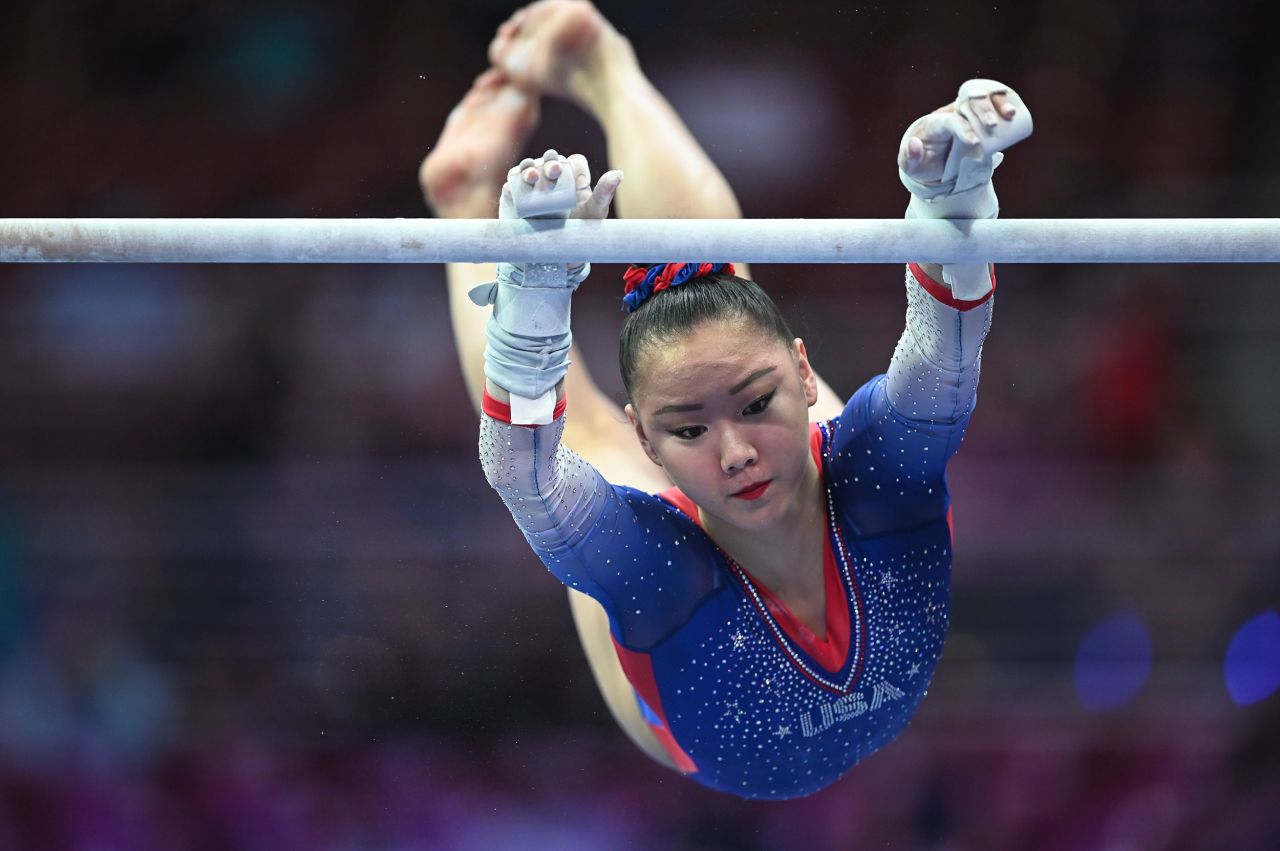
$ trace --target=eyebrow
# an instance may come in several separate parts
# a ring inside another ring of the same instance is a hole
[[[775,365],[755,371],[741,382],[733,387],[729,391],[730,395],[736,394],[745,388],[759,378],[774,371],[777,367]]]
[[[777,366],[771,366],[753,372],[741,382],[733,386],[729,391],[730,396],[736,394],[761,377],[775,371]],[[665,406],[657,410],[653,416],[657,416],[669,413],[677,413],[694,411],[703,409],[703,405],[699,403],[691,404],[674,404]]]

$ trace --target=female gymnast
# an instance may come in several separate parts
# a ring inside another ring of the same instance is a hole
[[[589,266],[450,265],[447,270],[456,339],[470,391],[481,409],[481,461],[492,483],[536,553],[567,588],[580,637],[603,696],[621,727],[652,758],[696,781],[747,798],[788,798],[813,793],[888,742],[910,721],[939,659],[948,619],[951,537],[945,463],[957,449],[975,402],[981,347],[990,325],[994,278],[988,266],[908,265],[906,329],[884,375],[871,379],[845,405],[815,374],[804,347],[741,264],[679,263],[632,268],[627,275],[620,359],[628,403],[622,411],[595,386],[570,343],[568,303]],[[644,78],[629,43],[581,0],[545,0],[515,14],[489,47],[494,67],[477,79],[419,172],[427,203],[442,217],[487,217],[536,118],[539,93],[572,98],[602,123],[613,163],[592,191],[585,158],[548,152],[509,173],[535,197],[570,169],[578,191],[573,217],[604,218],[615,195],[628,216],[730,218],[741,214],[731,189],[661,95]],[[959,98],[913,123],[900,144],[899,175],[911,193],[907,216],[982,219],[997,214],[990,174],[1002,155],[985,145],[1027,114],[1013,91],[993,81],[968,81]],[[502,188],[499,215],[516,215],[509,185]]]

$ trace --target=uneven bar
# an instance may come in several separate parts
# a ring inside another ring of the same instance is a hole
[[[718,260],[763,263],[899,263],[904,261],[1034,263],[1280,263],[1280,219],[1027,219],[930,221],[926,220],[812,219],[536,221],[403,219],[142,219],[0,218],[0,263],[422,263],[515,261],[522,262],[614,262]]]

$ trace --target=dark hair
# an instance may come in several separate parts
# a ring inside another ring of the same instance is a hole
[[[644,350],[671,343],[703,323],[714,320],[745,320],[789,345],[794,337],[787,323],[770,297],[753,281],[723,271],[693,279],[682,285],[668,288],[655,293],[627,317],[620,333],[619,364],[627,399],[634,402],[633,391],[639,357]]]

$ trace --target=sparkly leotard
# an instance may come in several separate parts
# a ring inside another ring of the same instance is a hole
[[[677,489],[657,496],[606,483],[596,471],[560,443],[564,417],[542,427],[511,426],[498,405],[487,404],[481,427],[481,454],[487,477],[502,497],[536,553],[559,580],[597,599],[607,612],[618,655],[647,721],[675,763],[701,784],[749,798],[790,798],[823,788],[902,731],[921,702],[940,655],[946,629],[952,551],[945,467],[961,440],[976,398],[981,346],[990,325],[992,297],[962,303],[913,265],[907,271],[908,321],[887,373],[863,385],[836,419],[812,427],[811,444],[827,496],[826,639],[814,637],[771,593],[720,551],[696,522],[696,508]]]

